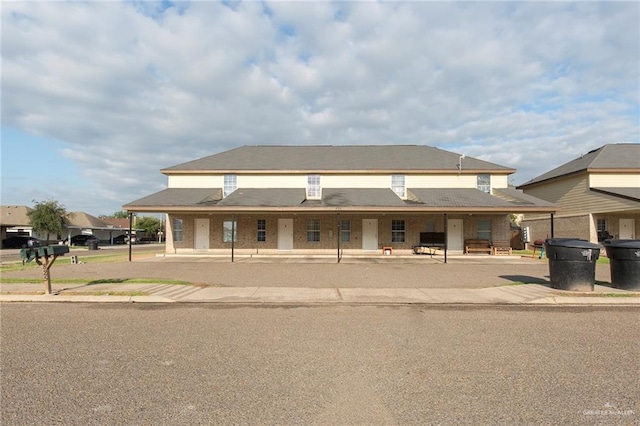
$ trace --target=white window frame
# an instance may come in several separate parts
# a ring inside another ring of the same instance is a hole
[[[406,240],[406,221],[402,219],[393,219],[391,229],[392,227],[392,240],[391,238],[392,243],[404,243]]]
[[[237,232],[238,234],[237,220],[227,219],[223,221],[223,243],[232,243],[230,242],[237,243]]]
[[[257,222],[257,242],[266,242],[266,220],[264,219],[258,219]]]
[[[319,219],[309,219],[307,222],[307,243],[319,243],[321,239],[321,223]]]
[[[484,192],[491,194],[491,175],[489,174],[478,174],[477,177],[477,189]],[[489,183],[485,183],[484,178],[485,180],[485,177],[488,182]]]
[[[321,190],[321,176],[317,174],[313,174],[311,175],[307,175],[307,199],[320,199],[322,191]]]
[[[406,192],[405,175],[391,175],[391,188],[396,195],[403,199],[406,197]]]
[[[350,242],[351,232],[351,224],[350,220],[344,218],[341,222],[341,242],[344,243],[348,243]]]
[[[492,223],[491,219],[478,219],[477,224],[477,239],[485,239],[492,242]],[[485,226],[488,225],[488,228]]]
[[[223,188],[223,198],[225,198],[232,193],[237,190],[237,175],[230,174],[228,175],[224,175]]]
[[[184,228],[184,224],[183,219],[179,219],[175,218],[174,220],[173,218],[173,227],[172,231],[173,235],[173,241],[176,242],[183,242]]]

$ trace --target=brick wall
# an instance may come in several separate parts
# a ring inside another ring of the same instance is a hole
[[[444,232],[444,218],[443,214],[427,215],[387,214],[367,215],[356,214],[352,215],[341,214],[338,218],[336,214],[301,215],[247,214],[237,214],[236,219],[236,238],[235,248],[241,252],[255,253],[276,251],[278,238],[278,218],[293,218],[294,235],[293,249],[302,252],[330,252],[337,249],[338,241],[338,220],[350,220],[351,229],[349,242],[340,241],[340,248],[348,252],[362,250],[362,219],[378,219],[378,247],[389,246],[401,251],[410,251],[419,241],[419,233],[427,231],[427,221],[433,223],[435,232]],[[183,241],[173,243],[176,252],[193,251],[195,244],[195,219],[204,218],[209,220],[209,247],[211,252],[227,252],[232,244],[223,242],[223,221],[232,219],[230,215],[203,215],[175,214],[170,216],[170,220],[183,219]],[[477,220],[489,218],[492,222],[492,240],[509,240],[509,215],[447,215],[452,219],[463,219],[464,238],[477,238]],[[320,220],[320,242],[307,242],[307,223],[310,218]],[[405,242],[392,242],[392,222],[396,219],[405,220]],[[266,223],[266,242],[257,242],[257,219],[264,219]]]

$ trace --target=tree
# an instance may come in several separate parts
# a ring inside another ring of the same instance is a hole
[[[100,219],[111,218],[128,218],[129,215],[128,214],[126,211],[120,210],[121,211],[117,211],[110,215],[103,215],[99,216]]]
[[[149,216],[141,216],[136,219],[135,228],[138,229],[143,229],[146,234],[154,239],[158,232],[161,228],[161,221],[155,217]]]
[[[47,242],[51,234],[58,236],[62,234],[64,229],[69,223],[69,218],[72,214],[68,213],[63,205],[54,200],[42,201],[34,201],[35,205],[32,210],[27,213],[32,227],[35,232],[40,235],[46,235]]]

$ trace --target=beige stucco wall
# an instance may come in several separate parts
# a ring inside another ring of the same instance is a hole
[[[391,174],[326,174],[321,176],[321,188],[391,188]],[[307,174],[275,175],[247,174],[237,174],[237,188],[307,188]],[[459,175],[455,174],[439,175],[419,175],[405,174],[405,188],[475,188],[477,184],[477,175]],[[168,177],[168,188],[222,188],[224,181],[224,175],[173,175]],[[506,175],[491,175],[491,188],[506,188],[508,184]]]
[[[603,187],[603,188],[610,187],[627,187],[636,188],[640,187],[640,173],[629,173],[601,174],[595,173],[589,175],[589,181],[590,187],[596,187],[594,188]]]

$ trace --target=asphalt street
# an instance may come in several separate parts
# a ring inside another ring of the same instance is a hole
[[[2,313],[2,424],[323,424],[574,424],[583,423],[636,424],[640,422],[638,375],[639,310],[635,308],[433,307],[418,306],[384,307],[363,306],[295,307],[260,307],[213,305],[45,304],[2,304]]]

